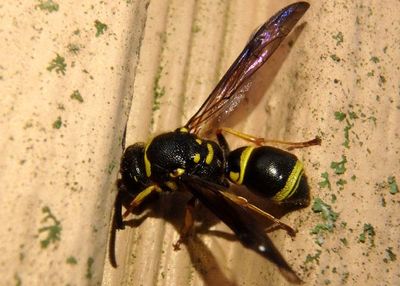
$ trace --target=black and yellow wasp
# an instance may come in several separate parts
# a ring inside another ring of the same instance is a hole
[[[124,229],[123,217],[128,215],[147,198],[154,193],[182,190],[189,192],[192,196],[186,208],[185,224],[182,229],[181,239],[185,238],[193,223],[192,211],[194,203],[198,201],[210,210],[234,232],[243,246],[252,250],[276,264],[289,281],[300,283],[300,279],[287,263],[266,234],[266,229],[253,219],[260,215],[271,220],[275,225],[284,228],[293,235],[292,229],[245,199],[228,191],[230,184],[242,185],[260,196],[268,198],[278,204],[290,204],[302,207],[309,205],[309,192],[302,164],[295,155],[283,150],[268,146],[265,143],[275,143],[286,144],[290,148],[295,148],[320,144],[319,138],[307,142],[293,143],[277,141],[268,141],[226,128],[219,128],[220,122],[237,107],[241,100],[246,96],[252,76],[265,62],[289,33],[308,8],[309,4],[305,2],[298,2],[283,8],[256,31],[239,56],[200,108],[182,128],[155,136],[146,143],[137,143],[126,148],[121,161],[120,170],[121,178],[117,181],[118,193],[115,205],[114,224],[116,229]],[[231,151],[223,133],[230,133],[254,144]],[[204,136],[210,130],[215,130],[216,141],[208,139]],[[122,205],[127,208],[122,216]]]

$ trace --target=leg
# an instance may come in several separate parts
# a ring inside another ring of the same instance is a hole
[[[121,183],[123,182],[119,179],[117,182],[118,187],[118,191],[115,202],[114,207],[114,213],[113,220],[113,224],[115,224],[116,229],[124,229],[124,225],[122,215],[122,193],[125,189],[124,190],[125,186]]]
[[[109,261],[113,268],[117,268],[116,251],[116,233],[118,228],[119,230],[117,219],[116,217],[117,213],[116,211],[113,216],[112,221],[109,239],[108,249]],[[121,217],[122,229],[124,226],[122,222],[122,217],[120,211],[119,212],[119,216]]]
[[[126,151],[125,150],[126,137],[127,127],[127,123],[126,123],[123,134],[121,142],[122,152]]]
[[[176,251],[180,249],[180,244],[186,241],[188,235],[190,230],[192,229],[194,223],[193,212],[194,214],[194,209],[196,198],[192,197],[187,203],[185,210],[185,213],[184,224],[181,229],[180,233],[180,237],[178,241],[177,242],[173,244],[174,250]]]
[[[131,213],[133,209],[141,204],[146,197],[155,192],[160,192],[162,191],[159,186],[155,185],[151,185],[147,187],[136,196],[133,201],[132,201],[123,215],[123,218],[125,218]]]
[[[291,236],[295,236],[296,231],[293,228],[286,224],[282,222],[281,221],[270,214],[262,210],[254,205],[250,203],[244,198],[240,196],[237,196],[233,194],[225,192],[221,192],[222,195],[234,202],[252,211],[257,213],[262,216],[273,222],[275,224],[271,227],[278,226],[283,229]],[[267,230],[271,228],[270,226]]]
[[[218,129],[216,134],[218,142],[222,149],[224,154],[225,158],[227,158],[229,153],[230,153],[230,149],[228,143],[220,130],[221,129]]]
[[[321,144],[321,138],[317,137],[311,140],[303,142],[289,142],[277,140],[269,140],[262,138],[257,137],[237,131],[230,128],[229,128],[224,127],[217,130],[217,136],[223,132],[226,132],[236,136],[242,139],[250,142],[259,146],[270,144],[273,145],[283,145],[288,146],[287,149],[290,150],[298,148],[302,148]]]

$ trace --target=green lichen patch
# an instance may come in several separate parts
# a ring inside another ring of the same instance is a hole
[[[56,73],[59,74],[65,75],[66,71],[67,64],[65,62],[65,58],[61,56],[57,53],[55,58],[50,62],[47,68],[47,70],[51,72],[51,71],[55,70]]]
[[[40,235],[41,235],[45,234],[45,238],[41,240],[40,239],[40,244],[43,249],[45,249],[52,244],[56,244],[57,242],[61,240],[61,233],[62,229],[60,221],[55,217],[48,206],[46,206],[42,208],[42,213],[46,214],[45,215],[45,216],[41,223],[46,224],[50,223],[49,224],[49,225],[42,227],[38,230],[39,234]]]
[[[105,33],[105,32],[108,28],[108,26],[107,25],[103,23],[98,20],[95,20],[94,24],[96,29],[96,37],[98,37],[103,34]]]
[[[322,199],[318,198],[316,198],[312,206],[312,209],[314,213],[320,213],[322,218],[323,222],[318,224],[312,229],[311,229],[310,233],[317,236],[316,237],[315,241],[318,245],[322,245],[325,239],[325,233],[329,232],[333,232],[333,230],[335,227],[335,222],[337,221],[339,214],[333,211],[331,206],[322,201]]]
[[[40,0],[38,4],[34,7],[39,9],[41,9],[39,10],[50,12],[48,13],[57,12],[59,9],[59,4],[51,0],[45,0],[47,1]]]

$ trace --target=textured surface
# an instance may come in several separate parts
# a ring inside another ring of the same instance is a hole
[[[118,269],[111,269],[106,256],[108,230],[120,155],[122,132],[128,116],[127,144],[147,140],[152,134],[173,129],[186,122],[203,101],[241,50],[254,29],[289,1],[174,1],[165,1],[122,1],[117,3],[60,1],[58,11],[44,10],[39,1],[2,4],[0,58],[0,143],[2,155],[0,162],[0,188],[1,254],[0,261],[1,285],[69,284],[138,285],[282,285],[287,284],[273,265],[244,249],[228,235],[229,231],[204,210],[199,217],[215,222],[211,229],[222,232],[200,233],[188,246],[175,253],[171,244],[178,239],[186,196],[178,194],[163,197],[133,222],[141,226],[118,232],[117,249]],[[379,2],[351,1],[310,1],[311,6],[295,31],[283,43],[257,77],[253,96],[229,123],[237,129],[269,138],[300,140],[321,136],[324,145],[295,151],[304,162],[314,198],[321,198],[338,216],[327,210],[328,222],[310,208],[288,214],[282,219],[299,230],[294,240],[280,230],[270,234],[282,253],[307,285],[393,285],[400,284],[400,273],[395,255],[399,256],[399,193],[393,194],[396,179],[400,181],[399,131],[400,110],[399,69],[399,1],[389,0]],[[58,53],[67,63],[65,71],[48,70]],[[46,240],[51,230],[60,231],[59,240]],[[328,230],[314,234],[309,233],[321,224]],[[243,143],[230,137],[233,145]],[[55,216],[46,220],[49,211]]]
[[[44,285],[67,285],[99,284],[102,277],[110,215],[115,194],[113,187],[121,150],[120,144],[132,90],[132,80],[138,58],[137,52],[145,21],[145,3],[117,4],[102,5],[95,1],[59,3],[58,11],[53,11],[54,5],[41,6],[39,1],[4,2],[1,6],[1,96],[0,137],[1,151],[0,172],[1,190],[0,213],[2,229],[0,248],[1,253],[0,266],[2,285]],[[107,24],[107,31],[101,24]],[[96,36],[99,30],[105,32]]]

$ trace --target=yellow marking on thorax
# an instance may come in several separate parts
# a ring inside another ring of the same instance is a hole
[[[165,184],[167,187],[174,191],[176,191],[178,188],[176,183],[172,181],[166,181]]]
[[[174,170],[174,172],[169,173],[169,175],[171,178],[175,178],[180,176],[185,173],[185,169],[181,168],[178,168]]]
[[[202,144],[202,140],[197,138],[197,139],[194,140],[200,145]]]
[[[205,164],[209,164],[207,165],[211,164],[212,161],[214,156],[214,151],[212,145],[209,143],[207,143],[208,154],[207,154],[205,162],[207,163]]]
[[[235,182],[240,185],[244,182],[243,181],[247,165],[249,159],[251,154],[255,148],[256,147],[250,146],[249,146],[245,148],[241,154],[240,159],[240,164],[239,179],[236,181]]]
[[[296,191],[299,185],[302,176],[304,172],[303,165],[299,160],[297,160],[294,167],[287,180],[285,185],[272,199],[276,201],[282,201],[291,197]]]
[[[183,127],[178,130],[183,133],[187,133],[190,131],[185,127]]]
[[[239,178],[239,172],[236,172],[230,171],[229,175],[230,179],[234,182],[237,182]]]
[[[153,139],[151,139],[147,144],[145,148],[144,155],[144,159],[146,175],[148,177],[152,176],[151,175],[151,163],[148,158],[147,155],[147,151]]]
[[[194,163],[196,163],[197,164],[200,160],[201,158],[199,153],[195,153],[195,154],[193,158]]]

